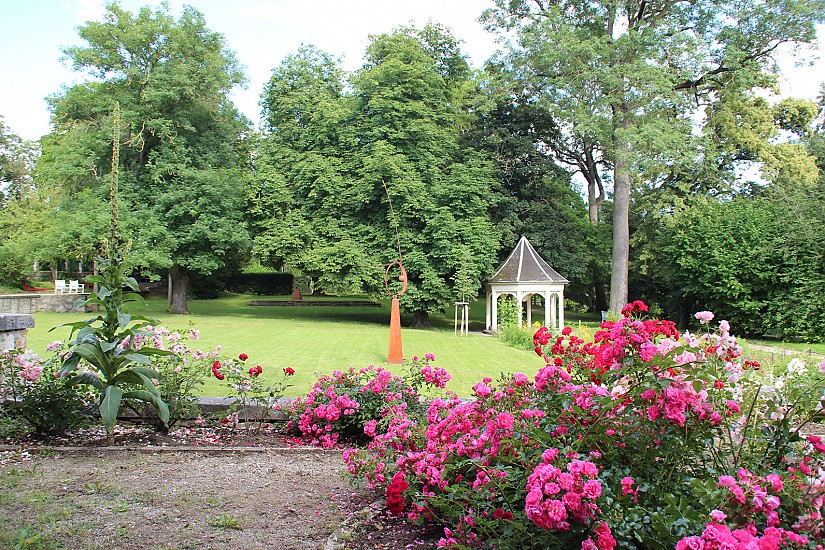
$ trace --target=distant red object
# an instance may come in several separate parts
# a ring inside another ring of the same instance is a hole
[[[24,291],[48,291],[52,289],[46,288],[29,287],[27,283],[24,283],[23,288]]]

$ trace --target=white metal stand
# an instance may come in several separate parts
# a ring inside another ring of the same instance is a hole
[[[469,333],[469,302],[455,302],[455,308],[454,331],[457,336],[459,334],[464,335]],[[461,323],[459,329],[459,307],[461,310]]]

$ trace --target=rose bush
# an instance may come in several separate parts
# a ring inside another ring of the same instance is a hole
[[[314,442],[325,447],[333,447],[340,437],[363,441],[365,436],[374,437],[379,433],[386,433],[391,425],[397,427],[400,418],[410,414],[420,417],[425,409],[423,397],[433,389],[443,388],[451,377],[444,369],[430,364],[436,358],[431,354],[426,354],[424,358],[414,357],[405,377],[397,376],[382,367],[370,366],[357,371],[352,367],[346,371],[335,370],[332,375],[321,376],[314,384],[306,396],[300,397],[282,409],[290,419],[286,428],[294,433],[313,438]]]
[[[670,321],[643,319],[647,306],[637,301],[625,307],[621,320],[603,323],[590,342],[576,336],[567,327],[557,336],[542,327],[534,336],[535,348],[546,364],[532,379],[517,373],[494,382],[487,377],[474,386],[475,400],[463,400],[451,394],[433,398],[424,412],[385,395],[384,403],[362,427],[369,445],[343,453],[351,475],[386,490],[392,514],[403,512],[414,521],[438,520],[446,529],[439,546],[457,548],[726,548],[821,548],[825,532],[821,510],[825,494],[825,444],[816,437],[805,438],[799,431],[822,410],[825,365],[794,365],[779,384],[763,377],[758,364],[745,360],[726,320],[712,328],[713,313],[701,312],[695,316],[702,330],[680,334]],[[338,394],[333,376],[309,396],[304,412],[330,403]],[[319,425],[320,434],[332,440],[340,424]]]
[[[57,354],[46,361],[33,352],[13,349],[0,351],[0,437],[24,438],[30,434],[41,436],[63,435],[66,431],[89,422],[93,403],[93,396],[61,378],[58,371],[62,358]],[[63,343],[50,343],[49,350],[59,352]]]
[[[295,373],[294,369],[288,367],[283,369],[283,379],[268,386],[264,384],[260,376],[263,372],[263,367],[259,365],[249,366],[246,362],[250,357],[245,353],[240,353],[237,359],[219,357],[219,348],[209,355],[212,373],[219,381],[224,381],[229,391],[229,397],[234,398],[227,417],[221,422],[230,424],[236,428],[241,420],[247,432],[258,431],[271,419],[271,414],[276,408],[278,399],[289,386],[287,379]]]
[[[158,417],[154,408],[141,401],[127,401],[125,406],[150,422],[157,431],[165,433],[173,429],[184,420],[197,417],[200,413],[198,390],[206,380],[212,360],[217,356],[219,348],[206,352],[194,347],[194,342],[200,338],[200,332],[192,327],[185,330],[170,330],[165,327],[148,325],[142,332],[132,337],[133,347],[138,351],[145,346],[171,351],[174,355],[154,357],[152,361],[152,368],[157,371],[158,388],[161,398],[167,405],[169,412],[169,420],[165,423]],[[122,342],[120,347],[125,347],[129,342]]]

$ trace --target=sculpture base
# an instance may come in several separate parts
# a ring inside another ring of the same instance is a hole
[[[390,338],[388,358],[387,362],[390,364],[403,364],[402,340],[401,335],[400,312],[399,302],[397,297],[393,297],[391,309],[390,330]]]

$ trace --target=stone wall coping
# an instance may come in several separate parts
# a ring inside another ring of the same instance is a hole
[[[35,324],[33,315],[27,314],[5,313],[0,313],[0,332],[4,332],[22,330],[28,329],[34,327]]]

